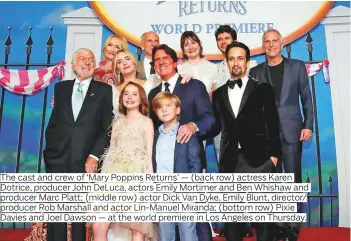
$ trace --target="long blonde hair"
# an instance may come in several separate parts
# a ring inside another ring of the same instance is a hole
[[[121,42],[121,50],[125,50],[128,51],[128,44],[125,38],[120,36],[116,34],[113,34],[109,36],[106,40],[104,44],[103,51],[104,61],[106,61],[106,58],[104,53],[105,53],[106,48],[111,40],[112,38],[116,38],[120,40]]]
[[[118,71],[117,66],[117,55],[121,53],[125,53],[127,56],[131,57],[132,60],[135,65],[135,75],[138,80],[140,77],[139,66],[137,61],[134,55],[128,51],[122,49],[122,50],[117,51],[117,52],[114,58],[113,63],[113,67],[114,73],[117,79],[117,86],[118,86],[124,83],[124,78],[120,71]]]

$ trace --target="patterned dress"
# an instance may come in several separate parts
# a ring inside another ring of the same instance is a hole
[[[117,84],[117,78],[113,71],[113,69],[106,69],[105,67],[105,63],[103,60],[101,63],[100,61],[100,66],[94,70],[93,77],[94,80],[103,82],[112,86],[116,86]]]
[[[105,152],[101,159],[103,162],[101,169],[101,173],[146,173],[148,169],[148,164],[151,158],[147,153],[147,147],[144,128],[143,127],[143,123],[148,117],[142,117],[136,122],[132,124],[127,124],[125,117],[120,115],[113,120],[112,128],[110,146]],[[120,223],[112,223],[110,228],[112,231],[114,236],[120,240],[124,240],[128,241],[131,240],[131,230],[140,232],[145,235],[145,241],[154,241],[158,239],[158,233],[157,224],[148,222],[133,223],[129,222],[124,223],[118,222]],[[114,240],[116,239],[111,239],[109,234],[109,240]]]

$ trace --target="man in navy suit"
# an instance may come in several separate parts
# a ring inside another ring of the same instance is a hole
[[[282,156],[283,166],[286,173],[294,173],[296,183],[302,183],[301,172],[302,141],[310,141],[312,136],[313,124],[313,108],[308,76],[306,70],[304,62],[296,59],[287,59],[280,54],[283,47],[282,38],[281,34],[277,30],[271,29],[264,33],[262,45],[266,53],[267,61],[250,70],[250,75],[261,82],[270,84],[274,89],[280,124],[280,137],[282,149]],[[288,231],[282,231],[289,234],[283,236],[297,236],[296,223],[295,227]],[[303,116],[301,114],[299,100],[301,100]],[[289,239],[291,240],[296,239],[296,237]]]
[[[167,45],[163,44],[154,48],[152,54],[156,72],[162,80],[161,84],[150,91],[148,98],[151,107],[154,98],[160,91],[167,91],[176,95],[180,100],[183,107],[180,114],[179,126],[177,137],[177,142],[182,143],[187,143],[196,132],[201,139],[205,139],[215,125],[215,119],[210,99],[205,86],[201,81],[194,79],[185,85],[181,84],[181,78],[177,72],[177,56],[175,51]],[[212,237],[210,227],[208,223],[197,223],[197,232],[200,241],[212,241]],[[153,121],[156,130],[162,123],[158,118],[152,108],[150,111],[150,117]],[[205,162],[206,164],[204,148],[201,148],[201,156],[202,168],[205,168]]]

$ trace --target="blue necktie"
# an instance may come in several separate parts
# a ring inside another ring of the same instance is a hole
[[[83,88],[82,89],[83,84],[81,82],[77,82],[79,83],[76,83],[77,87],[75,92],[74,95],[73,102],[73,106],[72,104],[73,110],[74,120],[78,119],[77,118],[83,103],[84,99]]]

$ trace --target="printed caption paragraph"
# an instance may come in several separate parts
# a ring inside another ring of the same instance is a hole
[[[297,213],[297,204],[307,202],[307,195],[311,190],[311,183],[294,183],[294,174],[237,174],[103,174],[44,174],[0,173],[0,222],[7,222],[306,222],[306,213]]]

